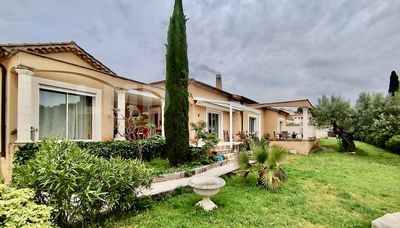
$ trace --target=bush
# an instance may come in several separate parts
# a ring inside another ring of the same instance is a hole
[[[18,149],[14,155],[14,164],[19,165],[25,164],[26,162],[27,161],[34,157],[35,153],[39,150],[39,145],[36,143],[29,143],[18,147]]]
[[[136,206],[141,206],[136,204],[136,189],[141,186],[146,187],[150,185],[152,179],[149,170],[146,169],[142,163],[136,160],[125,160],[121,158],[111,158],[108,160],[95,156],[82,149],[75,142],[52,139],[41,141],[39,151],[35,154],[33,159],[28,160],[25,165],[17,165],[14,170],[14,176],[13,183],[19,187],[28,187],[34,189],[36,196],[36,200],[40,203],[49,205],[53,207],[53,216],[56,222],[60,225],[65,225],[80,221],[89,221],[97,215],[101,209],[118,210],[126,210],[135,209]]]
[[[390,150],[395,153],[399,153],[400,155],[400,135],[398,135],[391,137],[386,143],[386,147]]]
[[[75,142],[79,148],[84,149],[93,155],[104,158],[109,159],[115,157],[119,157],[125,159],[135,159],[137,156],[140,144],[142,150],[143,160],[148,161],[155,158],[166,158],[165,139],[161,137],[156,137],[154,138],[137,141],[105,141],[95,142],[79,141]],[[19,147],[14,156],[14,163],[18,165],[22,165],[26,163],[27,160],[31,159],[34,155],[39,149],[41,143],[30,143]]]
[[[30,189],[16,189],[0,183],[0,227],[51,227],[51,222],[50,218],[51,208],[44,205],[38,205],[33,201],[34,195],[34,191]]]
[[[195,123],[190,123],[191,128],[195,133],[195,141],[196,139],[195,147],[189,147],[189,160],[193,162],[199,162],[203,164],[208,164],[217,160],[216,156],[210,152],[212,152],[212,151],[219,142],[220,140],[217,134],[213,132],[209,133],[206,129],[206,122],[204,121],[199,121]],[[199,143],[200,141],[204,143],[201,147],[199,147]]]
[[[253,140],[250,144],[250,154],[246,151],[242,151],[239,155],[238,162],[240,166],[239,172],[245,177],[254,169],[256,169],[258,174],[257,183],[262,186],[269,190],[277,190],[283,183],[287,179],[287,175],[282,167],[282,163],[287,152],[286,150],[282,148],[275,145],[269,147],[268,141]],[[250,159],[254,159],[255,163],[250,163]]]

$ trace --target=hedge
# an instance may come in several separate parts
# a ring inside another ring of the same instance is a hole
[[[392,137],[386,142],[386,147],[391,151],[395,153],[396,153],[400,154],[400,135],[396,135]]]
[[[79,147],[79,148],[87,150],[91,154],[100,157],[108,159],[118,157],[129,160],[137,157],[140,144],[142,151],[143,161],[148,161],[157,158],[166,158],[165,139],[160,137],[150,139],[135,141],[101,141],[97,142],[79,141],[75,142]],[[32,143],[26,144],[18,148],[14,156],[14,160],[15,164],[22,165],[26,163],[29,159],[33,158],[34,154],[39,150],[40,142],[38,143]]]

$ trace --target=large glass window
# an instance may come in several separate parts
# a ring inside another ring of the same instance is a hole
[[[93,105],[93,97],[62,92],[50,91],[51,90],[40,89],[39,106],[39,139],[49,138],[54,136],[59,137],[76,140],[83,140],[92,139],[92,123],[93,115],[92,111]]]
[[[208,113],[208,130],[209,132],[213,132],[219,135],[220,117],[220,115],[215,113]]]
[[[254,133],[257,132],[257,119],[254,117],[249,117],[249,131],[250,133]]]

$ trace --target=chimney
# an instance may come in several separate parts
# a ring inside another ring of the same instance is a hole
[[[217,74],[216,77],[216,83],[215,87],[221,90],[222,90],[222,78],[221,74]]]

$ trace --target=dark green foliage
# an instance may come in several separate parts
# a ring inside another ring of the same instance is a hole
[[[204,148],[200,147],[190,147],[189,150],[189,161],[192,163],[196,163],[206,165],[204,164],[209,164],[217,161],[218,160],[215,153],[209,153],[205,152]]]
[[[19,187],[26,187],[34,189],[36,196],[36,200],[40,203],[48,205],[54,208],[53,213],[53,217],[56,223],[63,226],[81,221],[89,221],[96,217],[102,209],[106,208],[110,211],[124,211],[134,209],[141,206],[137,204],[136,193],[135,189],[142,186],[144,187],[149,186],[152,180],[150,171],[146,169],[142,163],[136,160],[127,160],[120,158],[111,158],[108,160],[95,156],[82,149],[75,142],[51,139],[41,141],[39,150],[32,159],[28,160],[25,165],[17,165],[14,169],[13,184]]]
[[[220,141],[217,134],[214,132],[208,132],[206,128],[206,122],[203,120],[198,121],[200,122],[194,123],[190,123],[190,126],[195,133],[196,145],[198,147],[199,143],[203,143],[202,148],[203,149],[205,153],[209,154],[215,147],[219,142]]]
[[[389,139],[386,143],[386,147],[393,152],[396,153],[400,154],[400,135],[396,135]]]
[[[354,135],[356,132],[356,124],[357,120],[355,114],[355,110],[351,107],[350,102],[344,100],[340,97],[332,96],[329,98],[325,95],[320,99],[318,100],[318,104],[315,108],[311,110],[313,115],[313,120],[314,124],[318,127],[325,128],[333,128],[333,132],[338,135],[340,141],[341,151],[352,152],[356,151],[356,147],[354,141]]]
[[[137,154],[138,147],[138,143],[140,143],[142,147],[143,160],[147,161],[151,160],[155,158],[166,158],[165,139],[160,137],[148,139],[137,141],[107,141],[95,142],[79,141],[75,142],[79,148],[84,149],[93,155],[104,158],[108,159],[118,157],[125,159],[135,159]],[[18,164],[20,165],[25,164],[27,160],[31,159],[34,155],[39,149],[40,143],[30,143],[19,147],[14,156],[14,164]]]
[[[0,183],[0,227],[51,227],[50,215],[52,208],[44,205],[39,205],[34,202],[34,191],[26,188],[22,189],[16,189]]]
[[[395,96],[385,96],[382,94],[375,94],[361,93],[356,104],[356,114],[357,118],[356,125],[358,130],[356,135],[357,139],[361,140],[380,147],[386,147],[385,143],[392,137],[396,135],[400,135],[400,123],[399,119],[400,113],[400,94],[396,94]]]
[[[39,150],[39,146],[38,143],[29,143],[18,147],[18,149],[14,155],[14,162],[12,162],[16,165],[20,165],[24,164],[30,159],[34,157],[35,153]]]
[[[399,89],[399,79],[395,71],[392,71],[391,73],[389,87],[388,91],[390,96],[394,96],[395,94]]]
[[[188,113],[189,109],[188,92],[188,73],[189,75],[188,63],[186,33],[186,19],[183,10],[182,0],[176,0],[175,2],[173,14],[170,20],[168,32],[168,39],[166,59],[166,95],[165,118],[165,123],[166,149],[169,160],[172,166],[176,166],[183,163],[189,159],[189,144]]]
[[[258,184],[270,190],[277,190],[283,183],[287,178],[287,174],[283,169],[281,165],[284,159],[285,153],[288,153],[283,148],[276,146],[269,147],[269,144],[265,141],[254,140],[250,144],[250,153],[243,151],[239,154],[238,160],[240,167],[240,173],[245,177],[255,168],[258,174]],[[250,158],[254,159],[255,163],[253,164],[250,163]]]

